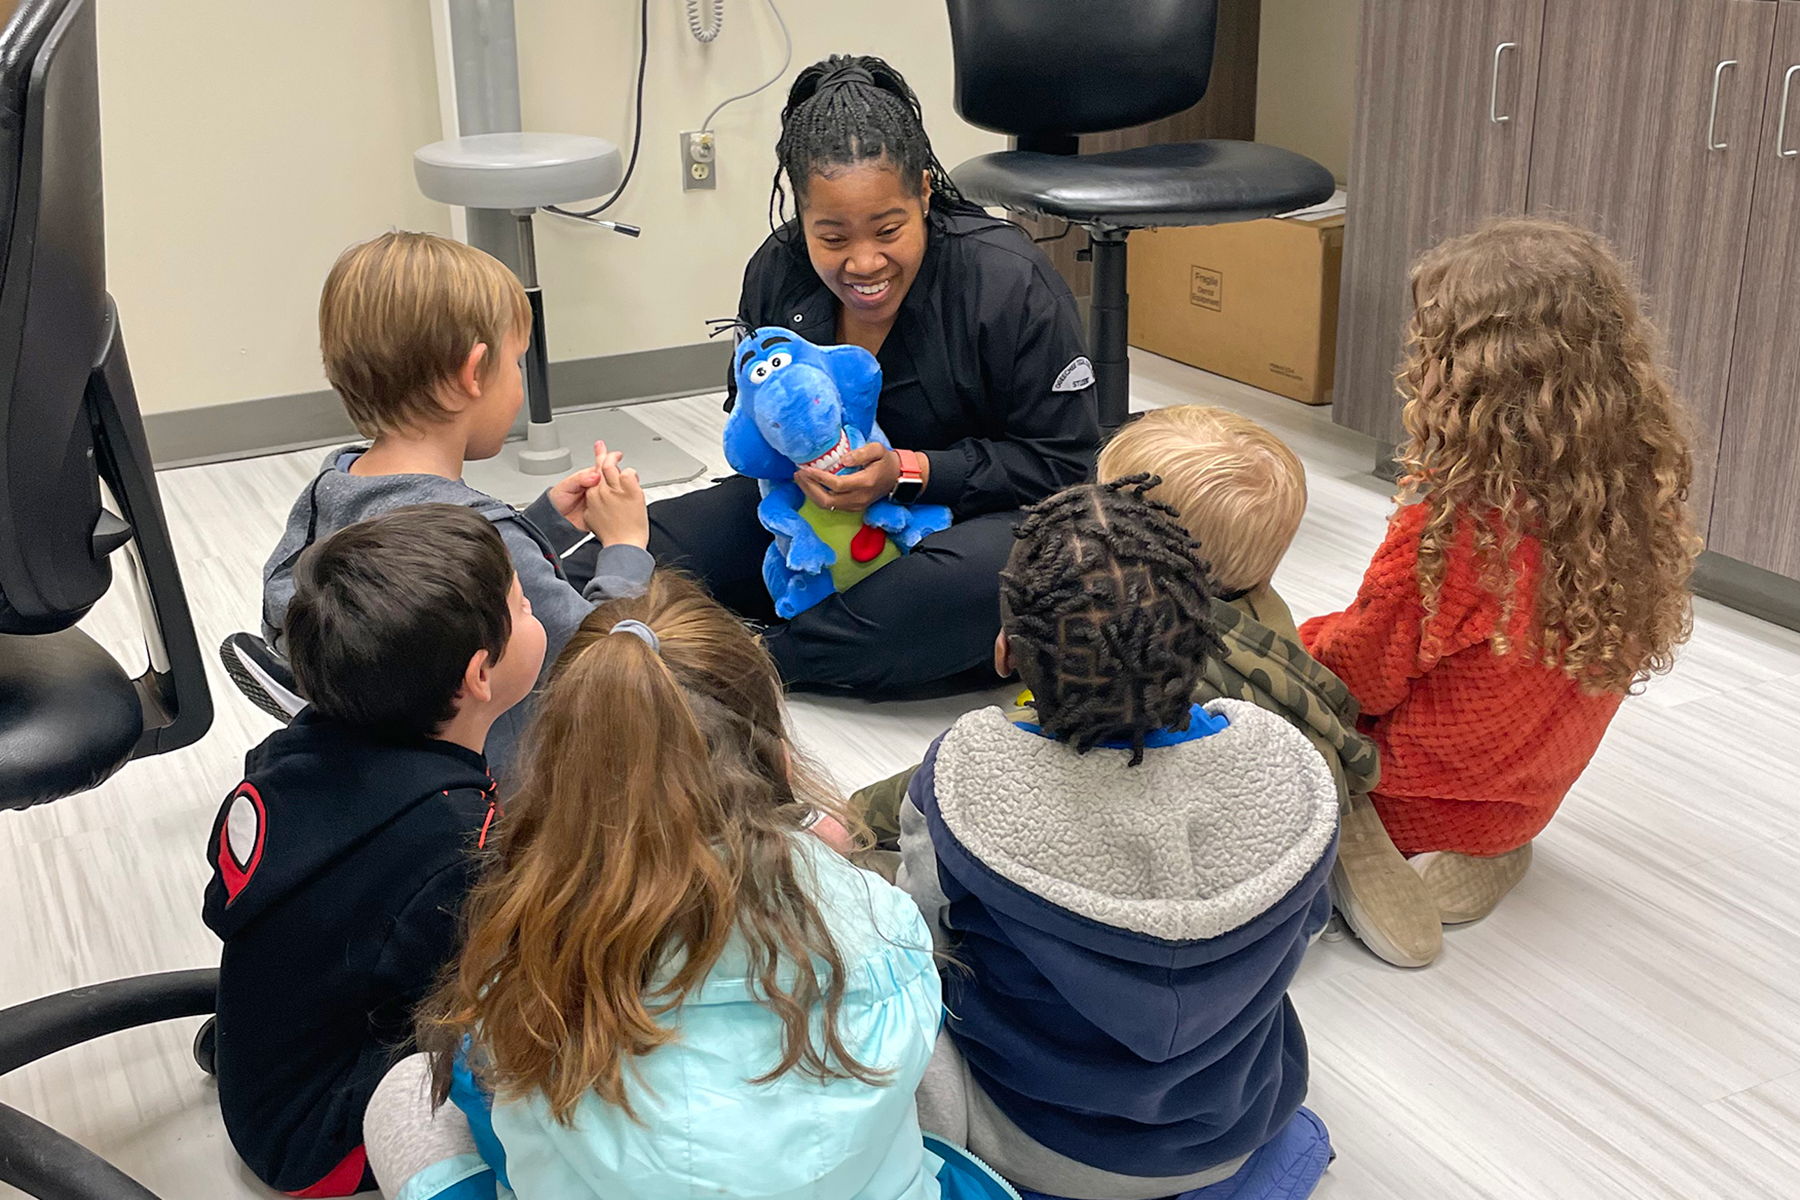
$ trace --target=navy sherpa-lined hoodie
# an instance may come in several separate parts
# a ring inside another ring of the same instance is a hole
[[[1127,767],[1128,750],[1101,748],[1082,755],[991,708],[964,716],[929,752],[902,807],[902,885],[914,894],[964,970],[945,969],[946,1039],[963,1092],[949,1129],[933,1129],[933,1076],[920,1091],[927,1131],[966,1135],[971,1149],[1022,1186],[1054,1195],[1162,1196],[1215,1182],[1285,1127],[1305,1098],[1308,1070],[1306,1043],[1287,991],[1310,939],[1330,916],[1326,882],[1335,854],[1338,809],[1332,777],[1316,750],[1285,721],[1250,704],[1222,699],[1194,709],[1190,730],[1151,738],[1140,766]]]
[[[275,1189],[323,1196],[351,1194],[365,1180],[361,1152],[363,1111],[381,1076],[412,1039],[412,1013],[456,948],[460,908],[473,879],[472,850],[495,815],[493,788],[482,755],[435,739],[393,744],[307,710],[245,755],[245,780],[227,797],[213,826],[207,852],[214,873],[205,893],[204,922],[224,941],[218,1002],[216,1064],[222,1115],[234,1147],[257,1176]]]

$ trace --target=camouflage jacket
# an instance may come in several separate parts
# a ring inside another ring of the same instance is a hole
[[[1248,701],[1284,717],[1309,738],[1331,768],[1342,808],[1350,795],[1367,795],[1379,780],[1379,759],[1375,743],[1356,729],[1360,706],[1339,678],[1311,657],[1301,645],[1293,618],[1283,599],[1265,585],[1233,601],[1214,600],[1213,613],[1226,649],[1223,658],[1208,660],[1195,698],[1202,701],[1220,697]]]

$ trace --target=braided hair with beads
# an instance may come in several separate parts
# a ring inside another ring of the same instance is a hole
[[[810,176],[880,161],[896,169],[906,194],[919,196],[923,179],[929,175],[933,205],[976,212],[984,211],[964,199],[930,145],[917,96],[897,70],[878,57],[833,55],[800,71],[791,86],[782,114],[770,203],[771,225],[779,230],[788,221],[787,198],[791,191],[797,208],[803,202]]]
[[[1032,690],[1042,731],[1085,752],[1106,742],[1130,746],[1130,766],[1142,761],[1145,737],[1155,731],[1187,729],[1194,690],[1206,659],[1224,651],[1210,611],[1215,589],[1196,543],[1179,523],[1175,510],[1144,495],[1161,481],[1156,475],[1138,474],[1102,484],[1084,484],[1065,489],[1031,508],[1015,532],[1017,540],[1001,579],[1002,624],[1023,682]]]

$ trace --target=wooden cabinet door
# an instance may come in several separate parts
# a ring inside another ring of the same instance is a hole
[[[1757,165],[1766,79],[1777,6],[1769,0],[1547,0],[1530,173],[1529,212],[1572,220],[1607,235],[1635,267],[1652,314],[1665,336],[1678,390],[1690,408],[1696,431],[1694,509],[1703,531],[1710,506]]]
[[[1775,47],[1764,90],[1757,174],[1721,442],[1709,548],[1773,572],[1800,580],[1800,153],[1800,84],[1800,4],[1783,1],[1779,7]]]
[[[1411,308],[1407,271],[1416,255],[1448,236],[1463,232],[1487,216],[1524,212],[1545,0],[1364,0],[1357,82],[1356,125],[1349,168],[1347,219],[1333,411],[1335,421],[1392,444],[1402,439],[1394,377]]]

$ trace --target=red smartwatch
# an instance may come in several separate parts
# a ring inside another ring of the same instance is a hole
[[[897,503],[909,505],[915,502],[923,490],[924,484],[922,456],[912,450],[896,449],[895,453],[899,462],[900,473],[899,480],[888,497]]]

